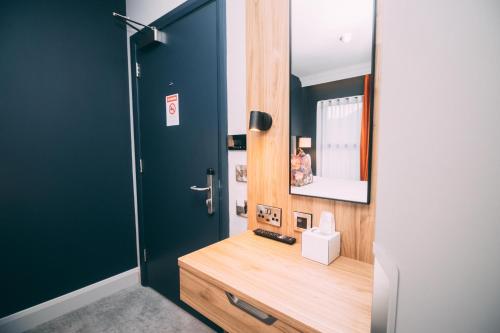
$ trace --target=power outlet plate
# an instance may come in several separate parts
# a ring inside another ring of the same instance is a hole
[[[280,208],[269,206],[258,204],[256,207],[257,222],[262,223],[264,223],[279,227],[281,226],[282,211],[281,208]]]
[[[312,214],[308,213],[294,211],[293,214],[293,218],[296,231],[297,230],[302,231],[308,229],[312,227]]]

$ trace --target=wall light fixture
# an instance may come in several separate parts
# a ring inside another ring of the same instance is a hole
[[[266,131],[271,128],[272,124],[272,118],[270,114],[264,112],[258,111],[251,111],[250,114],[249,127],[250,131],[260,132],[261,131]]]

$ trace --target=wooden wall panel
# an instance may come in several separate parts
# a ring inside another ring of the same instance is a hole
[[[246,14],[247,38],[247,125],[250,110],[264,111],[272,115],[273,125],[269,131],[261,133],[247,131],[247,161],[248,197],[248,229],[253,229],[257,228],[255,206],[260,203],[282,208],[283,212],[281,228],[259,225],[259,227],[286,233],[284,226],[289,225],[288,216],[290,200],[288,193],[288,130],[284,128],[289,122],[288,108],[289,72],[288,52],[289,48],[288,29],[288,1],[248,0]]]
[[[264,133],[247,132],[248,212],[248,228],[252,230],[258,227],[294,236],[300,241],[300,232],[295,231],[292,221],[294,211],[313,213],[313,225],[318,226],[321,211],[325,210],[333,212],[336,220],[336,229],[341,232],[341,254],[345,256],[369,263],[373,263],[372,246],[374,238],[376,179],[377,113],[377,90],[375,90],[375,107],[373,147],[371,205],[363,205],[323,199],[289,195],[289,155],[289,0],[247,0],[246,16],[247,42],[247,122],[250,110],[258,110],[270,113],[273,118],[272,128]],[[256,222],[255,206],[260,203],[278,207],[283,209],[282,224],[280,228]]]

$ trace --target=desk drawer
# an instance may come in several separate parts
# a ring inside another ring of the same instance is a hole
[[[181,300],[188,304],[202,314],[230,333],[267,332],[278,332],[297,333],[299,331],[275,318],[268,316],[251,305],[240,300],[217,287],[199,278],[193,274],[181,268],[180,271],[180,296]]]

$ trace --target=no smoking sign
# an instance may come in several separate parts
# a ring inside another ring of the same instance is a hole
[[[171,115],[175,114],[176,110],[176,107],[174,103],[170,103],[169,108],[169,112]]]
[[[166,126],[175,126],[179,125],[179,95],[177,94],[172,94],[174,95],[170,95],[166,96]]]

